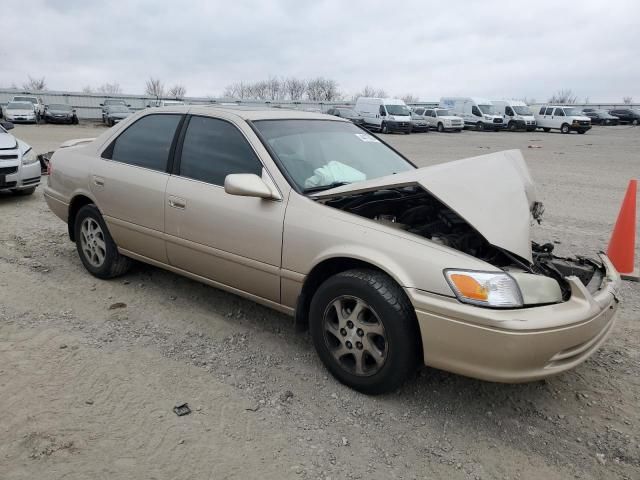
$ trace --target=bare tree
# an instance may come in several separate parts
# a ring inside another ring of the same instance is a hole
[[[633,98],[630,96],[624,96],[623,99],[623,103],[626,104],[631,104],[633,102]]]
[[[23,89],[29,91],[44,91],[46,88],[46,84],[45,77],[38,78],[34,78],[29,75],[28,77],[28,81],[23,84]]]
[[[360,92],[356,93],[353,97],[355,100],[359,97],[367,97],[384,98],[389,97],[384,89],[377,89],[371,86],[367,85]]]
[[[283,84],[283,88],[285,95],[289,99],[293,101],[297,101],[301,100],[307,88],[307,82],[303,80],[292,77],[285,79]]]
[[[572,89],[561,89],[552,96],[548,101],[549,103],[558,104],[575,104],[577,100],[577,96],[573,94]]]
[[[336,81],[322,77],[318,77],[308,81],[307,84],[306,94],[309,100],[314,101],[335,101],[340,99],[341,95],[338,89],[338,85]]]
[[[180,99],[184,98],[186,94],[186,87],[181,84],[177,84],[173,86],[168,90],[168,96]]]
[[[270,77],[266,82],[266,96],[268,100],[280,100],[284,97],[284,93],[283,82],[279,79],[275,77]]]
[[[268,82],[264,80],[260,80],[252,83],[249,88],[250,92],[249,97],[253,99],[262,100],[266,100],[268,97]]]
[[[419,101],[419,100],[418,96],[411,94],[410,95],[409,93],[398,97],[400,98],[407,104],[415,103]]]
[[[150,77],[146,82],[146,86],[145,93],[148,95],[158,97],[164,97],[164,85],[159,78]]]
[[[250,89],[248,85],[244,82],[240,81],[226,86],[222,96],[229,98],[240,99],[250,98]]]
[[[113,95],[114,94],[118,94],[122,93],[122,91],[120,85],[116,82],[112,83],[106,83],[102,85],[97,88],[97,92],[107,94]]]
[[[91,86],[89,85],[87,85],[82,88],[82,93],[86,94],[90,94],[93,93],[93,90]]]

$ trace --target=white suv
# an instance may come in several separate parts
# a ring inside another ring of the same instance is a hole
[[[425,118],[430,128],[437,129],[438,132],[451,131],[460,132],[464,127],[464,121],[462,117],[452,115],[447,109],[439,108],[431,108],[417,107],[414,111],[419,115],[423,115]]]
[[[566,134],[576,130],[578,134],[583,134],[591,128],[591,119],[587,117],[577,108],[573,107],[549,105],[543,105],[535,108],[534,113],[536,120],[537,126],[547,132],[553,129],[557,129]]]

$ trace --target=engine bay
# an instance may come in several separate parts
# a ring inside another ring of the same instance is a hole
[[[593,260],[582,257],[568,258],[553,255],[554,245],[549,243],[542,245],[532,242],[533,264],[526,260],[491,244],[462,217],[419,185],[412,185],[344,195],[321,200],[325,205],[357,215],[427,238],[435,243],[455,249],[487,262],[499,268],[514,267],[530,273],[547,276],[556,279],[560,285],[565,300],[570,297],[570,289],[566,276],[577,276],[585,286],[598,289],[600,282],[593,282],[595,274],[602,271],[602,265]],[[540,222],[542,204],[535,204],[536,211],[532,218]]]

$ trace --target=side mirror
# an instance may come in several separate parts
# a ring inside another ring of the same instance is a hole
[[[101,103],[98,105],[102,107],[105,105],[102,103]]]
[[[381,111],[380,114],[380,116],[386,116],[386,112],[385,111]]]
[[[0,122],[2,126],[5,130],[10,130],[14,128],[14,124],[12,122],[4,121],[0,121]]]
[[[128,104],[125,106],[130,107],[131,107],[131,104]]]
[[[72,109],[72,112],[75,113],[76,113],[76,109]]]
[[[226,193],[231,195],[253,197],[269,199],[276,198],[271,189],[257,174],[230,174],[225,177],[224,188]]]

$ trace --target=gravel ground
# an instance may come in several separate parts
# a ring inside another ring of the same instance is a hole
[[[323,370],[306,333],[295,333],[290,318],[231,295],[150,266],[138,265],[124,278],[101,282],[85,272],[66,234],[66,226],[49,212],[39,188],[33,197],[0,196],[0,439],[0,479],[84,479],[89,478],[220,479],[224,478],[395,479],[434,478],[463,479],[640,479],[640,284],[624,283],[617,327],[602,349],[578,369],[548,380],[522,385],[491,384],[426,368],[398,392],[371,398],[342,387]],[[604,127],[579,135],[471,132],[440,134],[388,135],[384,138],[421,166],[506,149],[521,148],[547,208],[544,223],[534,232],[537,239],[556,242],[560,253],[591,253],[605,248],[629,177],[640,172],[640,128]],[[17,126],[13,132],[43,153],[66,139],[98,135],[103,126]],[[179,418],[172,411],[173,405],[188,402],[193,413]]]

